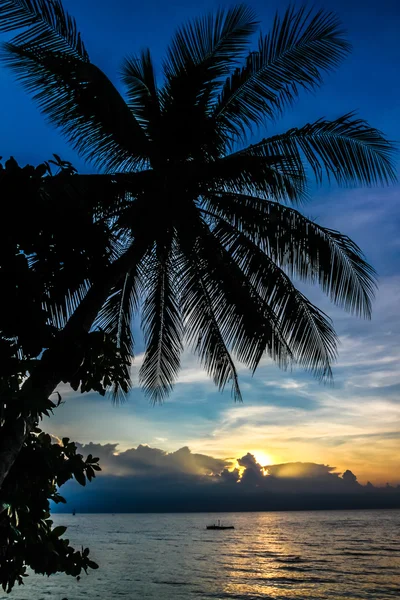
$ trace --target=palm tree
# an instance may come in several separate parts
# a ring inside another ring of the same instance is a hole
[[[118,249],[101,276],[86,282],[85,295],[64,309],[63,345],[69,349],[81,334],[99,326],[116,337],[121,357],[130,357],[133,351],[131,320],[141,310],[146,350],[140,373],[141,384],[153,402],[163,399],[171,390],[178,374],[184,341],[190,345],[220,390],[230,383],[235,400],[241,397],[234,357],[254,371],[266,354],[283,367],[297,363],[321,379],[329,378],[336,353],[336,337],[330,319],[297,290],[292,279],[319,285],[334,303],[355,314],[369,318],[375,283],[373,271],[358,246],[343,234],[321,226],[301,214],[298,209],[308,196],[309,174],[319,182],[327,177],[342,185],[370,185],[393,182],[392,146],[382,134],[351,113],[332,120],[321,119],[249,145],[249,138],[289,108],[301,92],[315,90],[322,82],[322,75],[339,65],[350,49],[338,19],[331,12],[289,8],[282,17],[276,15],[269,35],[260,35],[254,51],[248,45],[258,27],[254,11],[242,4],[197,19],[181,27],[175,34],[162,66],[163,80],[157,83],[150,50],[125,58],[120,71],[125,98],[102,71],[92,63],[73,19],[65,12],[60,0],[0,0],[0,32],[20,30],[13,40],[3,44],[2,59],[36,100],[45,117],[63,133],[78,153],[101,171],[97,176],[72,175],[74,184],[92,195],[97,220],[108,223]],[[22,400],[32,394],[48,396],[60,382],[59,350],[51,348],[21,389]],[[10,466],[3,446],[4,465],[0,479]],[[97,200],[99,190],[108,189],[107,199]],[[18,444],[8,439],[16,453]]]

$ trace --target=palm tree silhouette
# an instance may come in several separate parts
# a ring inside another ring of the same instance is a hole
[[[139,380],[152,401],[161,400],[169,393],[179,372],[181,352],[186,339],[220,390],[230,383],[235,400],[241,399],[234,357],[254,371],[265,353],[283,367],[297,363],[323,380],[331,376],[331,366],[336,354],[336,336],[329,318],[296,289],[292,279],[319,285],[332,301],[352,313],[369,318],[375,283],[373,269],[365,260],[360,248],[345,235],[321,226],[301,214],[297,208],[308,196],[309,174],[319,182],[328,177],[341,185],[390,183],[394,178],[391,143],[378,131],[351,113],[330,121],[322,119],[248,145],[255,131],[263,130],[297,99],[300,92],[314,90],[322,83],[322,75],[340,64],[350,50],[337,16],[329,12],[290,8],[281,17],[276,15],[269,34],[260,36],[255,50],[249,52],[249,43],[258,26],[253,10],[242,4],[194,20],[176,31],[162,65],[163,79],[158,83],[149,49],[125,59],[121,67],[125,98],[102,71],[92,63],[73,18],[66,13],[60,0],[0,0],[0,32],[20,30],[14,39],[3,44],[1,58],[33,96],[47,119],[63,133],[78,153],[102,172],[96,176],[72,175],[76,186],[92,189],[97,218],[109,221],[119,252],[99,279],[89,282],[87,295],[65,317],[64,339],[72,341],[80,333],[99,326],[116,336],[122,357],[130,356],[133,348],[131,320],[141,310],[146,349]],[[48,395],[60,381],[55,350],[52,369],[39,365],[20,393],[34,389]],[[97,190],[106,185],[110,191],[108,202],[96,205]]]

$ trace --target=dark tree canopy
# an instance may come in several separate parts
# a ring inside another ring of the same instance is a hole
[[[82,281],[107,264],[109,251],[109,232],[95,224],[84,195],[73,190],[71,177],[75,170],[56,156],[56,160],[35,167],[20,167],[12,157],[0,169],[0,188],[3,194],[2,215],[6,224],[0,242],[0,286],[7,291],[0,296],[0,392],[1,396],[0,435],[10,423],[17,427],[19,414],[35,410],[35,419],[50,414],[62,400],[58,393],[50,399],[32,399],[29,407],[16,403],[16,396],[23,381],[35,367],[43,350],[56,344],[65,315],[62,311],[65,295],[71,304],[79,301]],[[65,437],[60,444],[36,427],[29,434],[0,491],[0,585],[8,592],[27,575],[27,567],[46,575],[61,572],[74,576],[97,566],[89,557],[89,550],[76,551],[63,536],[66,527],[54,527],[50,515],[50,502],[66,502],[59,492],[60,486],[73,477],[82,485],[92,480],[100,469],[97,458],[89,456],[85,459],[77,453],[75,444]],[[113,338],[99,330],[89,334],[76,345],[73,360],[66,354],[63,366],[63,379],[75,389],[105,393],[107,387],[118,382],[126,390],[126,366],[122,363]],[[55,206],[46,191],[54,185],[58,188],[58,201]],[[55,176],[51,173],[51,162],[57,163]],[[60,227],[60,223],[67,225],[67,229]],[[70,234],[72,226],[76,235]]]

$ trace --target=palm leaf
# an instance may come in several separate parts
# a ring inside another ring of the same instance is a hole
[[[295,361],[306,369],[310,370],[320,379],[332,378],[331,366],[337,355],[337,349],[336,336],[329,318],[298,291],[285,273],[255,244],[244,234],[237,231],[235,227],[221,220],[212,232],[226,248],[262,299],[268,304],[277,316],[281,325],[281,329],[293,356]]]
[[[219,129],[210,117],[210,108],[213,104],[213,98],[217,95],[221,77],[226,76],[231,66],[241,57],[248,42],[249,35],[254,31],[255,21],[253,12],[244,5],[239,5],[227,10],[221,10],[189,23],[177,32],[169,49],[163,68],[166,81],[159,95],[162,112],[161,126],[156,130],[161,142],[158,161],[162,163],[165,159],[165,154],[174,155],[179,160],[183,157],[199,158],[221,156],[224,151],[224,141],[220,135]]]
[[[173,39],[164,62],[164,71],[167,81],[166,96],[170,96],[176,102],[181,95],[191,102],[204,101],[203,96],[206,92],[206,101],[215,84],[215,80],[229,72],[229,68],[241,57],[248,44],[249,37],[255,30],[256,22],[254,12],[243,3],[226,10],[220,9],[215,12],[194,20],[179,29]]]
[[[192,344],[194,352],[199,356],[202,365],[218,387],[221,392],[230,381],[232,385],[232,395],[235,401],[242,401],[236,368],[222,335],[211,297],[212,293],[213,282],[208,273],[198,258],[198,248],[180,236],[180,247],[185,259],[181,268],[180,276],[183,282],[181,297],[181,307],[185,322],[186,337],[189,344]]]
[[[245,156],[249,155],[263,157],[281,155],[289,157],[293,160],[299,172],[305,175],[303,160],[311,167],[317,180],[321,183],[324,173],[329,177],[333,177],[340,185],[353,184],[374,185],[372,184],[394,182],[397,178],[391,161],[394,151],[393,144],[387,140],[380,131],[369,126],[364,120],[355,118],[354,113],[349,113],[332,121],[320,119],[312,124],[308,124],[300,128],[295,128],[283,134],[267,138],[237,154]]]
[[[254,371],[257,367],[263,355],[267,352],[282,368],[286,367],[290,356],[290,351],[282,334],[279,322],[275,313],[262,299],[225,248],[215,237],[205,222],[201,219],[191,218],[189,214],[185,218],[185,236],[192,235],[192,246],[195,247],[204,272],[208,272],[208,285],[207,289],[222,336],[226,344],[241,362],[245,364]]]
[[[11,41],[15,45],[29,47],[33,45],[38,45],[45,51],[67,53],[77,59],[87,62],[89,58],[74,19],[64,10],[61,0],[0,0],[0,33],[23,29],[25,30]]]
[[[162,401],[171,391],[180,367],[180,357],[182,350],[183,327],[177,301],[175,280],[176,276],[171,255],[171,245],[157,243],[152,259],[145,264],[146,279],[145,283],[147,295],[143,305],[142,318],[142,325],[146,346],[145,356],[139,374],[139,379],[147,395],[153,402]]]
[[[158,93],[153,63],[151,58],[150,51],[147,49],[141,52],[140,57],[129,57],[125,59],[122,68],[122,80],[127,88],[128,96],[128,104],[137,121],[144,127],[148,135],[153,139],[155,135],[154,129],[158,122],[160,115],[160,109]],[[153,130],[149,125],[153,124]]]
[[[265,37],[260,37],[258,50],[249,54],[244,66],[233,73],[227,80],[215,108],[214,117],[230,132],[236,135],[243,135],[253,124],[261,125],[265,117],[273,118],[282,111],[285,106],[292,103],[298,95],[300,89],[312,90],[322,83],[322,73],[336,67],[348,53],[350,46],[344,38],[339,20],[333,13],[322,10],[314,13],[303,8],[298,10],[289,6],[282,20],[277,14],[270,33]]]
[[[297,203],[304,201],[307,197],[306,178],[297,164],[291,157],[280,154],[265,156],[249,152],[231,154],[223,158],[215,160],[203,166],[201,172],[199,169],[199,179],[205,177],[208,190],[212,188],[216,191],[229,189],[233,192],[242,193],[264,198],[272,198],[278,201]]]
[[[63,329],[71,316],[80,304],[90,288],[90,281],[84,281],[76,290],[72,289],[67,291],[67,293],[60,298],[49,293],[49,297],[45,305],[50,316],[51,323],[59,330]]]
[[[139,306],[139,301],[141,285],[140,278],[137,267],[126,273],[125,277],[118,282],[111,291],[110,296],[100,311],[96,320],[93,326],[95,329],[99,328],[112,336],[116,343],[119,354],[125,367],[125,381],[126,389],[129,389],[131,384],[130,372],[131,362],[134,355],[134,342],[132,330],[132,323],[133,317]],[[121,398],[121,386],[113,385],[113,397],[117,401]]]
[[[83,62],[66,54],[58,54],[45,51],[38,47],[27,48],[8,43],[3,45],[3,60],[15,73],[26,89],[31,93],[50,122],[61,129],[64,134],[79,154],[96,165],[109,170],[134,169],[146,160],[147,144],[146,136],[118,91],[104,73],[94,65],[88,62]]]
[[[352,313],[369,318],[371,314],[371,305],[376,286],[374,269],[367,263],[360,248],[349,238],[339,232],[321,226],[307,218],[296,210],[278,203],[238,194],[221,193],[205,200],[205,208],[210,218],[222,219],[231,224],[239,231],[244,233],[281,267],[293,277],[313,284],[317,282],[334,303]]]

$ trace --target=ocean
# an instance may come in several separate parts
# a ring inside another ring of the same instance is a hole
[[[15,588],[11,595],[0,596],[12,600],[109,600],[113,599],[184,600],[223,599],[250,600],[302,600],[323,599],[340,600],[367,599],[386,600],[400,597],[400,510],[334,511],[213,514],[100,514],[54,515],[55,524],[68,525],[68,537],[77,546],[90,546],[93,559],[100,564],[100,569],[82,577],[79,582],[64,575],[57,575],[49,578],[33,575],[28,578],[25,585]],[[208,531],[205,526],[219,520],[225,524],[234,524],[235,530]]]

